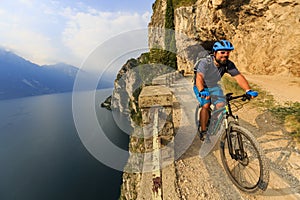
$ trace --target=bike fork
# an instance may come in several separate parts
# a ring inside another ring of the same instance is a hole
[[[231,158],[237,160],[241,160],[241,161],[245,159],[246,158],[246,154],[245,153],[242,139],[242,135],[241,134],[237,132],[235,136],[234,134],[235,139],[233,141],[233,139],[232,135],[230,131],[228,131],[227,136],[228,146],[229,152],[231,156]],[[233,143],[234,142],[234,145]],[[236,146],[237,145],[239,146]]]
[[[233,151],[233,147],[232,140],[231,136],[230,131],[229,129],[226,129],[226,133],[227,131],[226,135],[228,144],[229,155],[230,154],[232,159],[236,159],[236,157]]]
[[[231,127],[228,122],[228,116],[226,116],[225,120],[224,118],[225,124],[225,129],[228,146],[228,147],[229,155],[230,153],[232,159],[236,159],[234,157],[233,149],[232,140],[230,133],[231,131]],[[221,143],[221,147],[224,148],[225,143]]]
[[[245,156],[244,148],[242,139],[242,135],[239,133],[237,133],[238,145],[239,143],[238,148],[238,152],[239,150],[238,156],[240,160],[244,160]]]

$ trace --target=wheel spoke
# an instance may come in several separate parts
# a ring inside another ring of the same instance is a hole
[[[267,179],[263,181],[268,182],[268,178],[269,178],[268,174],[264,177],[264,173],[262,173],[263,168],[268,169],[264,166],[261,156],[264,153],[258,148],[258,144],[254,137],[244,131],[240,130],[240,127],[236,127],[233,132],[230,133],[230,136],[234,155],[233,159],[231,156],[228,147],[228,142],[226,137],[222,138],[225,145],[221,149],[221,156],[223,165],[226,171],[230,178],[236,186],[244,191],[251,192],[255,192],[258,188],[259,184],[262,179]],[[237,135],[241,136],[244,152],[244,156],[241,156],[241,149]],[[243,161],[240,157],[244,157]]]

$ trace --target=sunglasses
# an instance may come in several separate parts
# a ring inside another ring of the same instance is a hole
[[[222,54],[230,54],[230,51],[219,51],[221,55]]]

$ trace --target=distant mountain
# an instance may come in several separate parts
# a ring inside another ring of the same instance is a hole
[[[60,63],[53,65],[43,65],[41,66],[31,62],[19,56],[14,53],[0,48],[0,100],[5,99],[17,98],[29,96],[41,95],[46,94],[68,92],[72,92],[74,83],[79,68],[68,64]],[[98,85],[97,89],[104,88],[109,88],[113,87],[113,83],[114,77],[105,77]],[[91,79],[95,80],[94,74],[89,73],[84,74],[86,80],[84,84],[88,84]],[[88,87],[85,88],[89,89]]]
[[[0,99],[6,99],[24,97],[29,96],[72,91],[74,82],[78,68],[68,65],[62,63],[55,65],[40,66],[29,61],[11,52],[0,49]]]
[[[66,75],[71,77],[75,77],[79,69],[77,67],[63,63],[58,63],[54,65],[43,65],[42,67],[46,68],[46,70],[50,70],[49,71],[62,73],[62,72]]]

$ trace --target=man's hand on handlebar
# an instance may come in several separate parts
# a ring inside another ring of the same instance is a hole
[[[254,98],[258,96],[258,92],[257,91],[249,90],[247,91],[246,92],[247,99],[249,99],[249,100]]]
[[[203,91],[202,89],[199,93],[199,96],[202,98],[207,98],[205,99],[209,98],[210,94],[209,92],[203,89]]]

